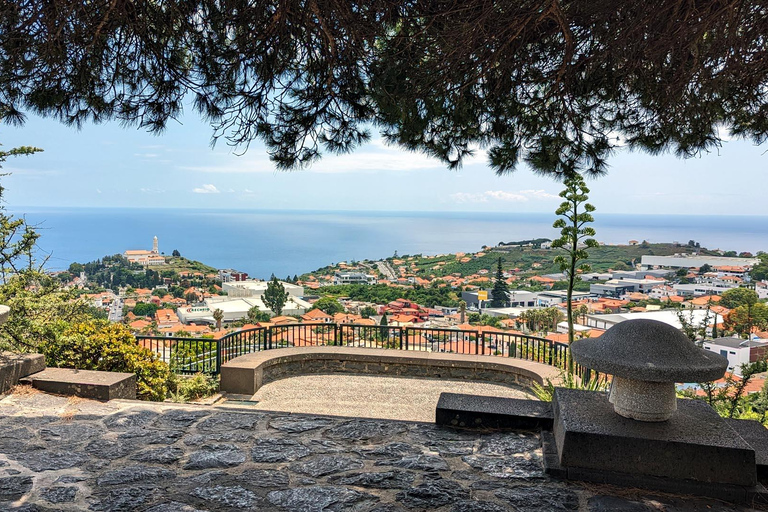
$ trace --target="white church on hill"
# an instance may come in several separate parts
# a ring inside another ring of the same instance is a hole
[[[156,235],[153,239],[153,247],[151,251],[143,250],[126,250],[122,255],[132,263],[138,263],[145,266],[165,264],[165,257],[159,254],[158,247],[158,239]]]

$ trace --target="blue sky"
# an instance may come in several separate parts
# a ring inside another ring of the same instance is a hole
[[[30,116],[24,128],[0,127],[0,139],[5,149],[19,145],[34,145],[46,150],[34,156],[6,161],[4,171],[13,173],[3,179],[6,205],[15,210],[24,206],[153,207],[339,210],[416,210],[465,211],[552,212],[559,203],[560,183],[536,175],[524,168],[507,177],[496,177],[482,153],[454,172],[426,156],[385,146],[379,138],[351,154],[338,157],[327,155],[307,171],[275,172],[262,145],[256,141],[243,156],[221,141],[213,150],[210,146],[211,128],[190,113],[157,136],[115,122],[85,126],[79,131],[50,120]],[[767,195],[768,146],[757,147],[746,141],[727,141],[719,151],[683,161],[671,155],[653,156],[620,150],[610,161],[609,175],[590,182],[590,200],[599,212],[616,213],[768,215]]]

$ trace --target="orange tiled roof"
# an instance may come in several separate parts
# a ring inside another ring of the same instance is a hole
[[[285,324],[298,323],[298,321],[296,318],[288,316],[275,316],[270,319],[271,323],[275,325]]]
[[[301,318],[307,321],[332,320],[332,317],[323,311],[319,309],[313,309],[302,315],[301,314]]]

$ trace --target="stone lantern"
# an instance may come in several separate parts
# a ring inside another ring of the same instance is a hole
[[[699,348],[677,329],[667,324],[653,320],[638,319],[619,323],[598,338],[580,340],[573,343],[571,347],[574,361],[583,366],[613,376],[609,400],[618,415],[646,422],[657,422],[669,420],[677,409],[675,382],[703,382],[717,380],[723,376],[729,361],[723,356]]]

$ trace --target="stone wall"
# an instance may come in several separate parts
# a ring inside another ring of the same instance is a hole
[[[530,388],[534,381],[533,376],[496,369],[492,369],[472,367],[459,367],[446,365],[437,365],[430,361],[428,365],[418,359],[411,362],[378,362],[332,359],[317,359],[311,360],[304,359],[300,360],[291,360],[264,367],[262,371],[262,385],[281,379],[300,375],[345,373],[363,375],[379,375],[476,381],[518,386],[525,388]]]
[[[254,394],[264,384],[292,376],[342,373],[476,381],[530,388],[534,382],[541,383],[546,379],[557,380],[559,373],[556,368],[544,364],[504,357],[409,351],[390,351],[381,349],[324,347],[278,349],[245,355],[234,359],[221,366],[221,390],[232,394]]]

